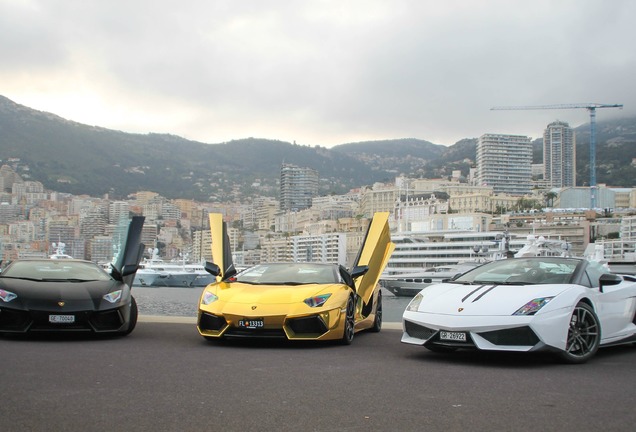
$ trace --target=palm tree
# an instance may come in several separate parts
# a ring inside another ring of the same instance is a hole
[[[550,191],[544,194],[545,197],[546,207],[553,207],[554,203],[554,199],[558,196],[555,192]]]

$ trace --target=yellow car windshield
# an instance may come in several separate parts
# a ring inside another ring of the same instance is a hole
[[[276,285],[328,284],[338,283],[342,283],[336,265],[328,264],[302,263],[277,263],[275,264],[262,264],[247,269],[238,274],[235,278],[237,282],[241,282],[253,284]]]

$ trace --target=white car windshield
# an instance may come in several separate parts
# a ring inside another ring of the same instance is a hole
[[[277,263],[275,264],[261,264],[247,269],[238,274],[235,278],[237,282],[241,282],[255,284],[278,285],[324,284],[342,283],[339,276],[337,266],[328,264],[298,263]]]
[[[581,261],[576,259],[553,257],[533,257],[529,258],[506,259],[485,264],[464,274],[452,281],[453,283],[480,284],[499,284],[518,285],[541,284],[570,283],[577,267]]]

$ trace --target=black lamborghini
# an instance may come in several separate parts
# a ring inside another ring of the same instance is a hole
[[[137,320],[137,306],[134,298],[131,294],[131,286],[141,258],[144,248],[140,241],[144,217],[133,217],[129,224],[127,234],[121,251],[109,273],[96,264],[88,261],[71,259],[18,259],[8,264],[0,273],[0,333],[17,333],[54,331],[59,332],[81,332],[110,333],[126,335],[134,330]]]

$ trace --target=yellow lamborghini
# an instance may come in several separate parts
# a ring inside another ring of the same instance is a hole
[[[200,298],[197,325],[199,333],[207,339],[213,340],[225,337],[284,338],[291,340],[337,340],[350,345],[356,332],[363,330],[380,331],[382,323],[382,298],[378,282],[380,276],[394,248],[390,238],[387,213],[376,213],[369,226],[362,246],[350,272],[343,265],[300,262],[261,264],[237,273],[232,262],[226,227],[220,214],[210,214],[213,263],[206,263],[206,270],[218,279],[204,289]]]

